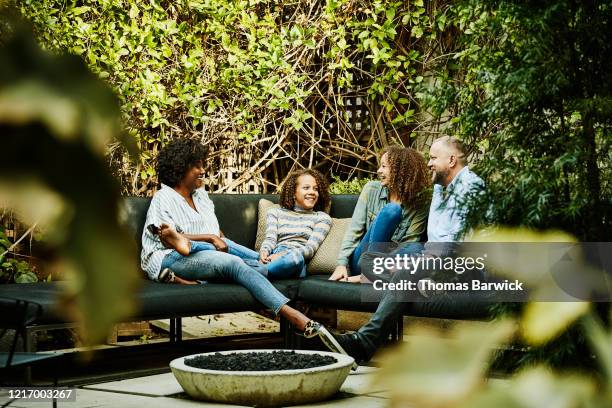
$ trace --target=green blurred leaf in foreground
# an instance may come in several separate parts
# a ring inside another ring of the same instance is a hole
[[[2,21],[0,56],[0,139],[2,154],[0,165],[0,196],[29,222],[39,222],[46,231],[45,239],[55,256],[48,261],[52,268],[58,269],[66,279],[62,284],[66,290],[62,305],[67,318],[81,320],[86,341],[93,343],[104,339],[110,326],[133,311],[133,290],[138,280],[137,253],[135,243],[118,223],[119,190],[104,161],[105,146],[118,140],[134,155],[135,149],[122,134],[116,99],[108,87],[88,71],[84,63],[74,56],[55,56],[42,51],[35,42],[30,32],[14,20],[6,20]]]
[[[526,244],[539,243],[574,243],[578,241],[571,235],[561,231],[538,232],[524,228],[497,228],[493,230],[479,230],[467,241],[478,243],[492,243],[486,246],[488,255],[485,263],[488,270],[512,277],[526,283],[532,287],[540,284],[543,279],[550,278],[550,259],[542,256],[541,246]],[[511,251],[503,243],[526,243],[520,247],[520,262],[517,262],[517,254]]]
[[[501,228],[491,232],[479,231],[471,238],[471,242],[492,243],[486,247],[488,256],[485,264],[489,272],[517,279],[526,283],[532,291],[532,299],[543,299],[560,300],[555,302],[531,302],[526,305],[521,322],[521,335],[530,344],[536,346],[543,345],[557,337],[577,319],[589,311],[589,304],[582,298],[576,298],[564,288],[559,286],[558,277],[573,275],[573,283],[584,286],[584,295],[602,285],[601,272],[587,263],[578,245],[569,247],[554,254],[557,258],[551,258],[552,251],[543,254],[541,244],[576,243],[576,239],[567,233],[556,231],[539,232],[520,228]],[[510,250],[503,243],[525,243],[520,248],[520,254]],[[568,254],[573,262],[561,263],[557,261]],[[553,265],[556,269],[553,273]]]
[[[520,373],[508,381],[491,381],[485,390],[475,395],[471,398],[458,406],[468,408],[486,408],[490,407],[503,408],[527,408],[550,407],[562,408],[581,407],[604,407],[604,397],[595,397],[595,385],[591,379],[575,375],[562,375],[556,374],[543,367],[537,367]]]
[[[575,320],[589,311],[589,302],[534,302],[526,305],[521,323],[521,329],[522,335],[529,344],[537,346],[542,345],[555,338],[569,327]]]
[[[459,324],[449,332],[422,328],[412,329],[410,339],[397,348],[389,351],[383,359],[381,370],[377,373],[374,383],[390,389],[394,400],[405,401],[420,407],[446,406],[466,398],[476,389],[484,384],[483,378],[488,366],[488,362],[497,345],[508,340],[515,329],[514,323],[504,321],[476,325],[468,323]]]

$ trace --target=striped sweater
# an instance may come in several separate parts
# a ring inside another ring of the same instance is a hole
[[[323,211],[310,211],[298,209],[290,210],[283,208],[272,208],[267,212],[266,219],[266,233],[265,238],[259,251],[268,255],[272,253],[274,249],[280,246],[292,248],[298,252],[307,260],[312,257],[328,233],[331,227],[331,217]]]

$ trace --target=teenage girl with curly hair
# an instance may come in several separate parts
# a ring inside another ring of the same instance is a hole
[[[431,184],[426,161],[421,154],[414,149],[394,146],[382,150],[380,158],[380,166],[377,172],[379,180],[367,183],[361,193],[354,211],[350,225],[345,234],[337,260],[337,266],[330,279],[356,282],[360,280],[361,269],[360,260],[362,253],[368,250],[391,250],[390,245],[408,242],[418,242],[421,236],[426,231],[429,202],[427,191]],[[386,242],[387,248],[381,247]],[[380,244],[376,249],[374,244]]]
[[[260,249],[259,260],[266,265],[269,278],[274,279],[294,277],[304,277],[306,273],[305,264],[314,254],[328,233],[331,226],[331,217],[325,212],[330,206],[329,186],[327,181],[320,172],[312,169],[305,169],[291,173],[283,185],[280,195],[280,208],[271,208],[266,215],[266,235]]]

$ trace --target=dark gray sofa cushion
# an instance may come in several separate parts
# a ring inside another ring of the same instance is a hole
[[[6,284],[0,284],[0,296],[15,298],[37,303],[42,306],[42,315],[36,320],[36,324],[44,324],[64,322],[62,316],[57,313],[57,299],[62,290],[60,282],[40,282],[38,283]]]
[[[329,281],[319,276],[311,276],[301,281],[298,292],[298,298],[309,303],[340,309],[371,312],[375,311],[377,307],[376,299],[380,299],[381,293],[373,289],[372,285]],[[477,295],[466,293],[457,293],[452,295],[445,294],[432,297],[426,301],[406,303],[404,314],[410,316],[455,319],[486,319],[490,317],[490,308],[494,303],[484,295]]]
[[[135,294],[137,310],[131,315],[132,319],[142,320],[192,316],[206,314],[240,311],[263,309],[263,305],[253,298],[247,290],[240,285],[229,283],[212,283],[201,285],[172,285],[143,280],[142,285]],[[36,324],[51,324],[65,322],[65,318],[56,310],[56,302],[62,291],[61,282],[43,283],[13,284],[0,285],[0,296],[23,299],[41,304],[43,312],[41,316],[37,319]],[[290,279],[274,282],[274,286],[289,299],[296,298],[299,281]]]
[[[232,283],[210,283],[202,285],[176,285],[159,283],[145,280],[137,295],[137,302],[140,307],[136,316],[145,320],[149,319],[219,313],[262,309],[266,308],[260,303],[242,286]],[[290,299],[295,298],[299,282],[295,280],[285,280],[272,283],[278,290]]]

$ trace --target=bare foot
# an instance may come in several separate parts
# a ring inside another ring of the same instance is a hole
[[[175,250],[180,254],[184,256],[188,256],[191,248],[191,244],[189,240],[179,233],[172,227],[167,224],[162,224],[160,227],[160,237],[161,241],[167,248],[171,248]]]
[[[194,281],[181,278],[180,277],[175,275],[174,281],[173,283],[179,284],[192,285],[196,285],[199,283],[196,281]]]

